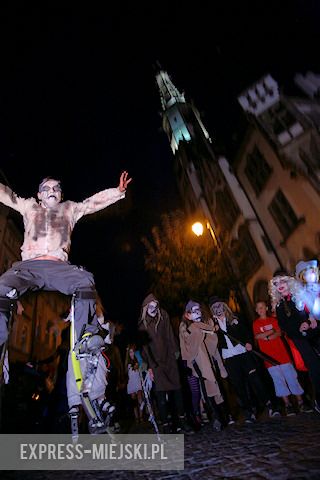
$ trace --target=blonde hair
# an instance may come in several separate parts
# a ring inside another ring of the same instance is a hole
[[[146,319],[148,307],[149,304],[147,304],[142,307],[142,310],[140,323],[142,322],[145,328],[147,328],[147,321]],[[160,308],[159,306],[155,319],[156,318],[155,330],[157,333],[157,329],[160,321],[162,317]]]
[[[276,287],[273,283],[275,279],[280,278],[286,281],[288,285],[290,296],[291,294],[291,299],[296,305],[298,309],[301,309],[303,292],[302,291],[301,283],[293,277],[289,276],[277,276],[272,278],[269,282],[269,294],[271,301],[271,307],[273,312],[275,312],[276,308],[280,303],[283,297],[278,291]]]
[[[308,266],[302,270],[301,271],[297,277],[301,283],[305,284],[307,283],[305,279],[305,273],[308,271],[306,270],[311,270],[315,273],[317,277],[316,282],[319,282],[319,269],[318,267]]]

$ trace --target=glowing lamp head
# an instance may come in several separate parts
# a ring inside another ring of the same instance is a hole
[[[193,233],[199,237],[200,236],[203,234],[203,227],[202,223],[198,222],[197,222],[192,225],[192,229]]]

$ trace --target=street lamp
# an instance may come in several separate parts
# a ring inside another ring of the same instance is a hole
[[[229,259],[225,255],[223,252],[217,237],[209,221],[206,219],[206,227],[209,232],[212,239],[215,247],[223,262],[225,268],[228,273],[229,277],[234,281],[236,285],[240,283],[235,274]],[[232,303],[233,309],[234,312],[240,311],[240,309],[235,293],[238,288],[234,288],[230,289],[229,296],[229,304]],[[204,225],[200,222],[195,222],[192,226],[192,230],[198,237],[202,235],[204,231]],[[242,293],[240,288],[239,295],[239,299]]]
[[[201,222],[195,222],[191,227],[194,234],[199,237],[200,236],[202,236],[204,228]]]
[[[208,229],[214,243],[214,244],[217,249],[220,254],[221,252],[221,248],[217,240],[217,238],[208,220],[206,223],[206,228]],[[198,238],[199,236],[203,235],[204,228],[202,223],[200,222],[195,222],[192,226],[192,230],[196,236],[197,234]]]

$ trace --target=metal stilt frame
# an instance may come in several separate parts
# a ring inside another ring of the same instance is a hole
[[[95,377],[98,365],[98,360],[97,352],[86,351],[81,352],[78,344],[82,345],[92,337],[92,333],[84,333],[83,330],[77,339],[75,324],[75,308],[76,294],[73,294],[71,302],[70,319],[71,324],[70,335],[70,344],[72,364],[76,383],[80,396],[82,405],[89,421],[88,426],[90,434],[109,433],[110,435],[109,427],[111,419],[111,414],[107,412],[106,419],[101,409],[98,400],[91,400],[89,396]],[[78,427],[78,416],[79,412],[75,408],[70,411],[72,434],[73,441],[76,442],[79,436]],[[83,378],[80,361],[83,358],[87,359],[86,377]],[[104,348],[104,343],[97,347],[101,352]]]

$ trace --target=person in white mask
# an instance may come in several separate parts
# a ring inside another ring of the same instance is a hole
[[[260,378],[257,369],[258,365],[253,356],[252,349],[252,334],[243,321],[234,314],[225,302],[216,296],[212,296],[209,301],[210,309],[216,326],[218,339],[218,346],[226,368],[230,381],[233,386],[244,414],[244,419],[246,423],[253,423],[256,419],[254,411],[258,402],[260,408],[267,409],[270,416],[272,416],[271,402],[269,398],[269,394]]]
[[[154,381],[154,387],[163,433],[169,433],[173,431],[181,433],[188,433],[192,430],[186,421],[177,361],[180,355],[178,343],[174,335],[169,316],[167,312],[160,307],[158,299],[151,293],[144,300],[142,304],[141,315],[138,324],[138,329],[145,334],[142,350],[142,355],[147,364],[152,377]],[[170,425],[169,417],[168,400],[171,400],[175,411],[175,421]]]
[[[213,321],[201,308],[200,303],[190,300],[186,305],[184,314],[179,329],[179,334],[181,353],[182,359],[188,373],[187,378],[191,394],[193,413],[196,422],[201,424],[200,405],[200,398],[204,401],[212,419],[212,425],[215,430],[221,430],[221,426],[226,426],[228,422],[223,397],[218,384],[217,377],[227,378],[227,372],[225,368],[218,349],[218,340]]]
[[[80,266],[72,265],[68,260],[71,243],[71,235],[76,223],[84,216],[97,212],[125,198],[127,188],[132,179],[128,177],[128,172],[124,171],[120,176],[118,187],[103,190],[80,202],[64,201],[60,179],[49,177],[44,178],[39,184],[37,198],[23,198],[19,196],[7,186],[0,183],[0,202],[10,208],[21,214],[24,225],[24,240],[21,250],[22,261],[15,262],[12,267],[0,276],[0,352],[8,337],[8,330],[7,326],[11,305],[27,292],[40,290],[57,291],[74,297],[74,332],[75,342],[74,353],[77,357],[73,362],[73,380],[80,386],[81,368],[77,362],[81,355],[93,355],[101,350],[104,342],[99,335],[99,324],[96,312],[96,293],[93,275]],[[73,404],[74,399],[73,390],[68,381],[67,385],[69,406],[71,414],[77,405]],[[91,406],[86,411],[91,422],[92,432],[96,429],[94,410]],[[83,372],[83,387],[80,394],[86,393],[91,387],[91,381],[86,382],[87,372]]]

